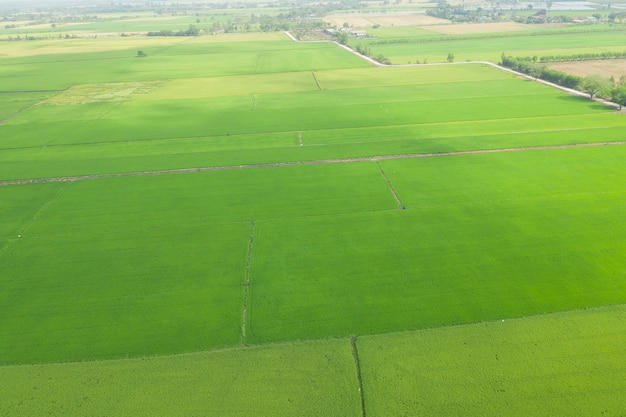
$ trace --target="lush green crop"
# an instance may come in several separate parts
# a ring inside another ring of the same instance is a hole
[[[17,179],[156,170],[360,157],[407,153],[424,153],[622,140],[623,118],[610,114],[604,106],[581,98],[569,97],[533,82],[521,81],[510,74],[480,65],[456,65],[443,68],[429,67],[379,68],[218,77],[164,81],[90,84],[73,87],[23,112],[0,127],[5,136],[0,143],[0,179]]]
[[[166,46],[156,46],[152,39],[132,43],[132,49],[99,50],[95,52],[71,53],[60,55],[40,55],[11,58],[3,58],[3,64],[0,68],[0,91],[47,90],[61,90],[77,84],[158,80],[200,77],[318,70],[325,69],[367,67],[368,63],[329,43],[295,44],[286,40],[266,41],[243,40],[238,42],[214,42],[211,37],[199,37],[187,41],[177,40],[176,48],[172,48],[172,40],[166,40]],[[143,58],[137,57],[138,48],[142,50],[149,56]],[[81,44],[88,51],[91,45],[82,39]],[[47,41],[33,41],[32,49],[40,42],[45,46]],[[91,42],[97,50],[100,41],[96,39]]]
[[[114,417],[121,416],[199,416],[214,415],[234,417],[246,415],[265,416],[320,416],[355,417],[360,415],[360,404],[353,358],[348,340],[336,340],[217,351],[196,354],[123,360],[41,365],[0,367],[0,391],[4,395],[0,405],[0,414],[24,417],[51,415],[69,417],[88,415]]]
[[[46,414],[75,415],[94,410],[107,415],[209,414],[312,415],[361,415],[354,340],[362,355],[363,397],[367,415],[427,415],[439,405],[437,392],[459,392],[442,414],[471,414],[493,400],[493,416],[508,399],[518,410],[530,396],[525,378],[535,377],[579,384],[583,376],[570,378],[569,344],[584,349],[574,355],[597,390],[571,403],[572,414],[589,414],[622,384],[614,375],[625,366],[616,353],[619,340],[607,348],[607,340],[623,315],[623,308],[573,313],[573,319],[521,319],[508,335],[511,345],[531,347],[520,335],[536,332],[544,336],[560,326],[588,326],[577,338],[573,331],[536,339],[554,351],[535,350],[536,374],[500,379],[530,360],[524,349],[505,348],[489,335],[502,323],[390,336],[389,332],[489,321],[626,302],[624,279],[625,238],[624,117],[606,107],[481,64],[375,68],[329,43],[296,43],[275,38],[203,37],[184,40],[123,39],[107,50],[105,41],[67,40],[65,52],[34,53],[35,49],[52,47],[50,41],[25,42],[22,56],[11,45],[0,67],[0,89],[20,92],[0,95],[0,116],[14,116],[0,125],[0,384],[0,414],[36,416]],[[439,380],[423,378],[425,352],[412,359],[413,344],[430,338],[446,352]],[[58,365],[18,366],[14,364],[178,354],[208,349],[204,354]],[[457,363],[478,385],[466,392],[478,399],[464,408],[463,378],[446,385],[443,380],[452,370]],[[464,355],[482,354],[473,366],[453,358],[442,331],[455,343],[471,343]],[[475,369],[490,368],[496,350],[514,361],[480,380]],[[429,384],[415,401],[401,401],[417,380]],[[534,402],[529,415],[544,415],[543,397]],[[572,390],[551,390],[566,407]],[[14,179],[58,182],[8,184]],[[620,411],[616,402],[606,401],[607,412]],[[296,339],[320,341],[291,345]],[[564,367],[550,367],[555,356]],[[138,48],[149,55],[138,59]]]
[[[621,162],[625,151],[620,147],[450,157],[381,162],[406,210],[335,217],[304,218],[258,225],[260,238],[256,244],[252,273],[251,329],[255,341],[261,342],[364,333],[377,333],[387,329],[400,330],[519,316],[626,301],[622,259],[626,254],[623,236],[624,189]]]
[[[349,43],[355,47],[359,45],[370,49],[370,55],[375,56],[382,55],[390,59],[393,63],[401,64],[408,63],[423,63],[425,59],[430,63],[437,62],[445,62],[448,54],[453,53],[456,61],[475,60],[487,60],[498,63],[502,52],[515,56],[522,56],[568,54],[588,52],[598,53],[606,50],[623,51],[624,47],[623,37],[624,33],[620,31],[596,31],[592,29],[588,32],[563,31],[556,28],[552,33],[515,32],[500,34],[474,35],[441,35],[426,43],[424,35],[409,36],[398,39],[370,40],[354,40]],[[390,35],[391,30],[387,30],[386,35]]]
[[[31,185],[0,188],[7,206],[3,211],[10,215],[6,234],[12,238],[2,256],[2,314],[4,318],[0,326],[0,350],[3,363],[46,361],[190,351],[240,343],[244,283],[247,252],[254,226],[251,221],[320,215],[336,215],[348,212],[392,209],[394,202],[378,172],[359,165],[334,165],[275,168],[178,175],[106,179],[47,186],[57,192],[44,202],[40,200],[37,215],[26,216],[21,213],[26,202],[32,202]],[[21,188],[30,199],[12,197]]]
[[[348,339],[314,341],[212,351],[192,354],[134,359],[39,365],[0,366],[1,414],[29,417],[42,415],[83,416],[87,410],[94,415],[121,416],[152,416],[157,415],[180,416],[214,414],[233,416],[253,414],[259,416],[293,415],[310,416],[325,415],[355,417],[362,415],[358,394],[363,394],[366,416],[424,415],[433,416],[465,415],[498,416],[511,413],[535,416],[608,414],[619,415],[625,412],[621,394],[626,388],[623,375],[626,370],[623,324],[624,305],[527,318],[393,334],[358,337],[356,341],[359,359],[363,390],[359,392],[356,365]]]
[[[624,305],[552,315],[430,330],[420,332],[359,338],[358,343],[367,415],[380,417],[406,415],[443,416],[481,416],[530,415],[536,417],[560,415],[624,415],[626,408],[622,396],[626,389],[626,357],[624,349],[626,337],[623,331]]]

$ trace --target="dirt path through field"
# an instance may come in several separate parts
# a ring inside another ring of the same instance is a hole
[[[0,181],[0,186],[19,185],[39,183],[45,183],[68,182],[112,178],[193,173],[250,169],[256,169],[312,165],[334,164],[368,162],[375,162],[389,160],[424,158],[471,155],[535,151],[592,147],[615,146],[626,146],[626,141],[617,141],[615,142],[586,143],[580,144],[541,146],[461,151],[441,153],[427,153],[384,155],[363,157],[319,160],[240,165],[187,168],[168,170],[141,171],[137,172],[117,173],[72,176]]]

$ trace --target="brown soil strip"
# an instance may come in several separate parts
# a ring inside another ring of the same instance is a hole
[[[358,384],[358,390],[360,398],[361,406],[361,417],[366,417],[365,403],[363,391],[362,377],[357,345],[357,340],[356,336],[351,336],[350,338],[357,376]]]
[[[387,185],[397,204],[399,210],[400,209],[404,209],[404,207],[401,202],[391,183],[391,182],[385,173],[378,161],[376,161],[376,164],[381,174],[387,183]]]
[[[248,301],[248,291],[250,280],[250,267],[252,256],[252,251],[254,239],[254,231],[255,225],[254,220],[251,220],[250,223],[251,230],[250,231],[249,243],[247,253],[246,265],[245,269],[244,292],[243,301],[242,322],[241,331],[242,345],[246,346],[246,317]]]
[[[562,145],[540,146],[512,148],[461,151],[442,153],[404,154],[388,155],[335,159],[259,164],[205,167],[133,172],[73,176],[0,181],[0,186],[19,185],[42,183],[71,182],[87,180],[111,178],[144,176],[193,173],[221,171],[244,169],[252,169],[314,165],[368,162],[391,160],[423,158],[500,153],[535,151],[592,147],[615,146],[621,146],[626,145],[626,141],[617,141],[613,142],[606,142]]]

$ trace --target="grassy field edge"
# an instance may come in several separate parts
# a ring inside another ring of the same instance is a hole
[[[227,416],[245,415],[253,410],[255,415],[317,415],[358,416],[362,414],[355,358],[362,376],[364,405],[368,416],[405,415],[454,415],[481,411],[481,415],[496,415],[506,409],[519,411],[531,416],[547,416],[556,411],[564,415],[620,415],[626,411],[619,398],[626,388],[626,382],[622,377],[626,368],[626,334],[622,331],[626,316],[626,304],[522,318],[371,336],[274,344],[244,348],[232,348],[180,355],[86,362],[1,366],[0,371],[0,393],[5,400],[0,405],[0,414],[14,416],[73,415],[151,415],[190,416],[215,412]],[[355,342],[358,346],[360,361],[352,355]]]

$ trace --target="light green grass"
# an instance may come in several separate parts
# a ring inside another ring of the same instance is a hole
[[[24,93],[0,93],[0,123],[12,117],[31,106],[43,101],[52,95],[54,93],[38,92],[26,92]]]
[[[455,113],[447,109],[447,96],[451,89],[443,84],[452,76],[457,77],[462,94],[460,99],[479,99],[487,97],[514,95],[516,88],[525,87],[508,74],[477,66],[439,70],[428,68],[389,68],[364,71],[318,71],[316,75],[324,91],[307,91],[315,88],[314,77],[308,72],[295,72],[282,77],[278,75],[250,76],[198,80],[198,87],[193,93],[189,93],[190,80],[168,82],[148,93],[130,96],[130,101],[109,104],[106,94],[102,94],[102,102],[87,103],[78,107],[48,105],[58,103],[71,103],[74,92],[89,88],[106,91],[107,84],[74,88],[13,119],[1,128],[7,132],[3,147],[20,147],[59,144],[167,138],[196,137],[215,135],[294,131],[316,129],[415,123],[426,117],[435,122],[435,114],[424,113],[423,106],[430,106],[426,99],[439,89],[437,104],[450,116]],[[525,89],[530,94],[554,95],[549,89],[528,85]],[[272,90],[271,85],[259,86],[266,81],[276,84],[281,77],[284,84]],[[424,82],[415,84],[417,79],[440,81],[434,86]],[[173,118],[184,118],[185,123],[172,123]],[[466,105],[459,100],[450,105]],[[355,114],[362,116],[365,111],[368,117],[355,118]],[[111,87],[135,84],[112,84]],[[395,110],[387,104],[402,107]],[[434,77],[441,72],[441,78]]]
[[[200,416],[215,415],[231,417],[248,415],[263,416],[318,416],[357,417],[360,411],[356,373],[348,340],[318,342],[268,346],[250,349],[237,349],[178,356],[61,364],[0,367],[0,391],[4,395],[0,405],[0,414],[26,417],[53,416],[73,417],[87,414],[97,416]]]
[[[498,416],[511,413],[536,417],[558,415],[621,415],[626,411],[621,397],[626,388],[623,375],[626,370],[623,328],[626,308],[622,305],[512,320],[357,338],[366,415],[378,417],[405,415],[447,416],[454,415]],[[356,417],[361,415],[356,368],[348,339],[270,345],[251,348],[218,350],[193,354],[135,359],[39,365],[0,366],[0,389],[4,399],[0,404],[0,413],[20,417],[97,415],[124,416],[254,415],[259,416],[293,415],[312,416],[326,415]]]
[[[319,70],[326,69],[368,67],[364,61],[331,43],[308,43],[296,44],[286,39],[274,41],[251,41],[249,36],[238,42],[215,42],[208,36],[189,39],[172,47],[171,40],[164,41],[165,46],[156,46],[150,41],[145,49],[140,43],[133,43],[133,49],[117,49],[94,52],[3,58],[3,65],[0,69],[0,90],[13,91],[51,89],[64,89],[73,85],[110,82],[129,82],[202,77]],[[144,58],[137,58],[138,48],[149,55]],[[52,79],[48,74],[58,74]]]
[[[367,415],[378,417],[407,415],[436,416],[486,416],[523,415],[535,417],[560,415],[567,416],[620,416],[626,414],[626,407],[622,399],[626,386],[623,376],[626,371],[626,335],[623,331],[626,309],[622,306],[580,311],[514,320],[498,321],[475,325],[436,329],[419,332],[359,338],[358,343]]]

